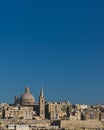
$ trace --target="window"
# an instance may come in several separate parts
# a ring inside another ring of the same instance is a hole
[[[90,119],[94,119],[94,114],[92,112],[90,115]]]

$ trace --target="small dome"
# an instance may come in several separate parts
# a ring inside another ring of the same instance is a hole
[[[34,97],[30,92],[29,89],[29,87],[26,87],[25,90],[24,94],[21,95],[20,100],[20,105],[25,106],[34,105],[35,102]]]

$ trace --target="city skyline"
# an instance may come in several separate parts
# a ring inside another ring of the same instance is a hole
[[[104,97],[103,93],[104,89],[104,28],[104,15],[103,17],[104,7],[103,9],[104,2],[102,1],[99,2],[90,0],[86,1],[67,1],[40,1],[15,1],[10,1],[6,0],[4,1],[0,1],[0,87],[0,102],[13,103],[15,95],[21,95],[24,91],[25,86],[28,85],[32,94],[33,94],[37,102],[39,94],[40,88],[43,85],[46,101],[63,101],[69,100],[73,104],[78,103],[93,104],[97,102],[104,103]]]

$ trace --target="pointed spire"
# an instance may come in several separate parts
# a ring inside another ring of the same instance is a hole
[[[43,87],[41,85],[40,96],[44,97]]]

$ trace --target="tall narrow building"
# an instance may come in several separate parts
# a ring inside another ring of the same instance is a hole
[[[43,88],[41,87],[39,99],[39,115],[41,119],[45,119],[45,100],[44,95]]]

